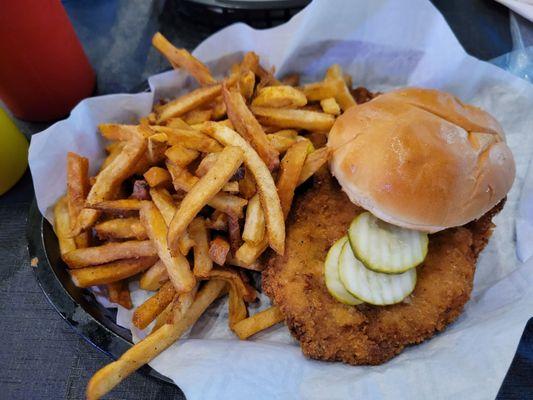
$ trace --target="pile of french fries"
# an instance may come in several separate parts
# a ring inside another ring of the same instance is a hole
[[[280,81],[268,70],[260,65],[258,56],[252,52],[245,54],[241,63],[233,65],[227,77],[215,79],[207,67],[185,50],[176,48],[159,33],[153,37],[153,44],[168,60],[173,67],[185,70],[200,84],[198,88],[180,97],[154,107],[153,112],[140,120],[138,125],[102,124],[98,129],[109,142],[106,148],[108,154],[96,177],[89,177],[88,159],[70,152],[67,158],[67,193],[55,206],[55,228],[62,257],[75,284],[80,287],[105,286],[110,300],[127,308],[133,308],[127,282],[137,278],[141,288],[155,293],[134,310],[132,323],[143,330],[153,323],[151,334],[93,376],[87,388],[88,399],[100,398],[130,374],[151,360],[178,339],[202,314],[214,300],[227,293],[229,297],[229,325],[239,338],[244,339],[281,321],[283,317],[275,306],[249,317],[247,304],[256,300],[256,291],[248,282],[247,271],[262,271],[264,263],[261,257],[268,248],[283,255],[285,243],[285,224],[296,189],[328,161],[327,135],[337,116],[356,103],[350,92],[351,83],[336,64],[330,68],[322,81],[299,86],[299,77],[293,74]]]

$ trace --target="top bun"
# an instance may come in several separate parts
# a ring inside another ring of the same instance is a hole
[[[335,123],[329,135],[328,146],[332,151],[330,168],[351,201],[370,211],[379,218],[392,224],[431,233],[451,227],[463,225],[482,216],[504,198],[511,187],[515,176],[515,166],[512,154],[505,141],[502,128],[493,117],[481,109],[465,104],[450,94],[434,90],[415,88],[406,88],[381,95],[369,102],[348,109]]]

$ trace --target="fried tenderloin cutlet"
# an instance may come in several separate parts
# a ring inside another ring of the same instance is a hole
[[[430,236],[427,258],[417,271],[418,278],[414,292],[401,303],[388,306],[373,306],[369,305],[349,306],[336,301],[329,293],[325,285],[323,270],[327,251],[334,242],[345,234],[352,219],[364,210],[352,204],[328,171],[324,169],[315,176],[313,186],[297,197],[287,227],[286,250],[284,256],[273,257],[263,275],[263,289],[283,313],[287,325],[293,336],[300,342],[303,353],[310,358],[348,363],[373,365],[383,363],[401,352],[405,346],[422,342],[444,328],[458,317],[471,294],[477,256],[487,243],[492,227],[491,219],[501,208],[503,202],[481,218],[465,226],[446,230]]]

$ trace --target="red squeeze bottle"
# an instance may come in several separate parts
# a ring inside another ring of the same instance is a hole
[[[95,74],[79,42],[60,0],[2,0],[0,4],[0,98],[17,118],[30,121],[48,121],[64,117],[82,99],[91,95],[95,86]]]

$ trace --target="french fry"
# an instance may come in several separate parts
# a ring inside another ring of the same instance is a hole
[[[281,162],[280,171],[278,178],[277,185],[278,194],[285,219],[287,219],[291,206],[294,195],[294,191],[297,186],[300,176],[307,154],[308,144],[304,141],[299,141],[289,148]]]
[[[330,98],[334,98],[337,93],[337,87],[334,81],[328,80],[323,80],[325,81],[316,82],[304,85],[301,89],[306,96],[309,101],[320,101],[324,99]]]
[[[129,125],[109,123],[105,123],[98,126],[100,132],[103,137],[109,140],[116,141],[125,141],[141,137],[142,136],[137,125]]]
[[[227,223],[228,227],[228,233],[229,241],[230,245],[231,255],[235,254],[242,242],[239,220],[238,218],[232,215],[228,215]]]
[[[206,86],[199,88],[181,96],[178,98],[162,106],[158,113],[157,122],[159,124],[163,123],[169,119],[175,117],[180,117],[192,110],[210,102],[220,95],[222,88],[222,84],[213,84],[215,85]]]
[[[195,176],[201,177],[205,175],[212,167],[216,161],[218,154],[216,153],[209,153],[202,159],[197,168],[195,172]]]
[[[110,283],[107,285],[108,295],[109,301],[113,303],[119,304],[127,309],[131,309],[133,306],[127,281],[118,281],[116,282]]]
[[[232,329],[237,336],[242,340],[244,340],[251,336],[272,326],[284,320],[284,317],[278,307],[274,306],[255,314],[252,316],[242,320],[232,326]]]
[[[196,282],[187,260],[179,250],[171,254],[167,240],[168,229],[166,223],[157,207],[152,202],[148,202],[142,205],[140,213],[141,220],[162,262],[165,264],[169,278],[173,285],[177,293],[184,293],[190,291],[194,286]],[[178,241],[175,245],[178,246]]]
[[[262,124],[280,127],[281,128],[289,128],[304,129],[312,131],[322,131],[326,132],[330,130],[335,120],[335,119],[332,115],[319,112],[303,110],[273,108],[252,106],[251,108],[258,121]]]
[[[176,117],[174,118],[170,118],[170,119],[166,121],[166,126],[170,128],[175,128],[188,130],[192,130],[194,129],[181,118],[180,117]]]
[[[152,167],[144,173],[144,177],[150,187],[158,187],[160,186],[165,187],[171,184],[172,180],[170,174],[166,169],[159,167]]]
[[[230,245],[226,240],[219,236],[216,236],[211,242],[209,248],[209,256],[212,261],[221,266],[225,264],[228,254],[230,250]]]
[[[131,239],[144,240],[148,238],[145,230],[139,219],[131,217],[132,218],[120,218],[108,220],[95,225],[94,230],[99,239],[103,240],[116,239]]]
[[[152,44],[170,63],[175,68],[183,68],[197,80],[199,84],[203,86],[215,83],[215,79],[212,76],[208,68],[201,62],[184,49],[179,49],[175,47],[161,34],[158,32],[152,37]]]
[[[260,157],[271,171],[275,169],[279,164],[279,154],[273,147],[268,140],[261,126],[256,119],[247,106],[245,100],[239,92],[231,91],[224,87],[222,93],[228,111],[228,115],[237,132],[250,143]]]
[[[183,117],[185,122],[190,125],[204,123],[202,122],[208,121],[210,120],[215,110],[211,109],[194,109],[186,113]]]
[[[211,217],[206,220],[206,227],[209,229],[221,231],[227,231],[228,229],[228,214],[216,210],[212,213]]]
[[[88,176],[88,171],[89,163],[88,159],[70,151],[67,155],[67,198],[70,224],[71,229],[75,229],[75,225],[79,214],[84,207],[85,201],[90,188]],[[83,235],[85,238],[85,241],[82,236],[79,236],[79,240],[87,242],[87,235]],[[86,242],[85,245],[79,247],[86,247]],[[74,241],[78,241],[77,237]]]
[[[97,203],[91,204],[86,204],[86,209],[90,209],[97,210],[109,213],[116,213],[120,214],[123,213],[139,211],[143,202],[143,201],[136,199],[121,199],[119,200],[112,200],[102,201]]]
[[[104,264],[121,259],[127,259],[143,257],[151,257],[157,254],[155,248],[150,240],[140,241],[133,240],[122,242],[112,242],[99,246],[95,246],[86,248],[76,249],[62,255],[63,261],[71,268],[80,268],[97,265]]]
[[[239,182],[237,181],[231,181],[227,183],[226,183],[222,189],[222,191],[232,193],[238,193],[239,191]]]
[[[291,86],[286,86],[280,85],[278,86],[274,86],[264,87],[258,90],[256,96],[252,102],[253,106],[269,107],[280,108],[296,108],[305,106],[307,103],[307,99],[304,93],[297,89]]]
[[[160,259],[152,266],[143,273],[140,279],[139,284],[139,288],[146,290],[154,291],[160,288],[161,284],[169,280],[168,274],[166,271],[166,266]]]
[[[86,200],[88,204],[95,204],[107,200],[116,188],[119,187],[123,180],[130,176],[138,161],[146,150],[146,140],[130,140],[124,147],[119,155],[104,169],[99,173],[94,184],[90,190]],[[73,233],[76,235],[94,225],[100,214],[98,210],[84,208],[80,213],[77,221],[76,228]]]
[[[149,191],[149,187],[148,183],[144,180],[140,179],[138,179],[134,181],[132,193],[130,196],[132,199],[136,199],[142,201],[146,200],[150,200]]]
[[[193,247],[194,246],[194,242],[187,231],[185,231],[185,233],[180,237],[178,245],[180,253],[186,256]]]
[[[167,226],[169,225],[175,212],[176,208],[173,200],[171,195],[166,189],[156,188],[150,189],[150,194],[153,202],[158,209],[162,216]]]
[[[235,287],[238,296],[242,298],[247,298],[250,300],[256,296],[255,289],[251,289],[251,293],[247,286],[244,282],[240,274],[236,271],[226,267],[216,267],[210,271],[209,278],[212,279],[220,279],[225,281],[231,285]]]
[[[346,84],[342,70],[338,64],[335,64],[327,69],[325,81],[332,81],[335,83],[337,90],[335,98],[338,103],[343,111],[356,104],[356,103],[349,90]]]
[[[165,151],[165,156],[171,161],[177,165],[184,167],[188,165],[198,157],[199,153],[198,151],[190,149],[178,144],[172,146]]]
[[[116,361],[100,369],[90,380],[86,392],[87,400],[95,400],[100,398],[110,391],[124,379],[139,368],[153,359],[177,340],[189,327],[195,323],[213,301],[217,299],[220,293],[226,285],[225,281],[213,280],[208,282],[199,292],[191,306],[182,318],[172,324],[166,324],[140,342],[136,344],[126,352]]]
[[[133,325],[140,329],[146,328],[172,301],[176,293],[174,288],[171,282],[167,282],[162,285],[158,292],[149,298],[143,303],[135,309],[132,318]]]
[[[229,289],[228,312],[228,324],[231,329],[236,324],[246,318],[248,314],[247,308],[243,298],[239,293],[237,288],[230,284]]]
[[[255,76],[254,72],[250,70],[242,73],[239,82],[239,86],[240,92],[245,99],[248,100],[251,98],[254,92],[255,84]]]
[[[259,67],[259,56],[254,52],[250,51],[250,52],[245,53],[241,62],[239,66],[238,66],[241,73],[249,71],[255,72],[256,74]]]
[[[54,207],[54,230],[58,240],[60,251],[62,256],[76,249],[76,244],[74,239],[71,235],[71,226],[68,207],[68,202],[66,197],[61,197],[57,202]]]
[[[256,194],[255,196],[251,198],[249,202],[247,207],[245,223],[243,231],[242,237],[245,241],[253,243],[258,243],[262,241],[264,237],[265,231],[265,222],[263,210],[262,211],[259,195]]]
[[[275,134],[267,134],[267,138],[272,146],[281,154],[286,152],[296,141],[296,138],[291,138],[274,133]]]
[[[252,266],[266,249],[269,243],[266,234],[262,241],[255,243],[245,241],[237,251],[235,255],[234,264],[245,268]]]
[[[337,102],[334,97],[330,97],[322,100],[320,102],[322,109],[325,113],[337,116],[338,115],[340,115],[341,111],[339,104]]]
[[[101,265],[69,270],[72,279],[76,286],[84,288],[97,285],[108,284],[128,278],[141,272],[154,265],[157,261],[157,257],[153,256],[151,257],[144,257],[133,259],[128,259],[120,260]]]
[[[233,175],[242,163],[244,158],[244,153],[240,148],[232,146],[227,146],[219,155],[215,164],[191,189],[181,203],[174,216],[168,230],[168,245],[174,255],[178,250],[178,239],[185,231],[188,225],[202,208],[219,192],[224,185]]]
[[[191,130],[175,128],[170,128],[166,126],[152,126],[153,129],[158,132],[165,133],[167,136],[167,141],[170,145],[174,145],[178,144],[187,148],[190,149],[208,153],[221,151],[222,147],[218,142],[210,138],[198,131],[190,129]]]
[[[104,160],[101,166],[100,165],[100,170],[102,170],[106,168],[112,161],[120,155],[122,150],[126,143],[127,142],[114,142],[112,143],[106,147],[106,151],[108,152],[108,155]],[[92,177],[91,176],[90,180],[96,178]],[[95,183],[90,181],[91,185]]]
[[[196,217],[189,225],[189,232],[191,237],[194,242],[193,250],[194,254],[194,265],[193,272],[196,277],[207,277],[213,267],[213,263],[209,253],[209,236],[204,219],[200,217]]]
[[[243,178],[239,182],[239,190],[245,199],[249,199],[254,196],[257,191],[255,180],[252,174],[248,168],[245,168],[245,173]]]
[[[172,324],[176,323],[183,318],[186,313],[193,303],[196,296],[199,285],[198,283],[190,292],[183,293],[175,297],[173,301],[171,310],[167,318],[167,323]]]
[[[169,319],[170,317],[171,319],[173,304],[174,302],[178,296],[176,295],[175,294],[174,298],[156,318],[155,323],[151,332],[153,333],[154,332],[162,326],[166,324]]]
[[[283,254],[285,243],[285,225],[279,197],[275,188],[273,179],[267,167],[252,147],[236,132],[224,126],[213,123],[206,126],[206,133],[213,137],[225,145],[230,146],[238,146],[244,151],[244,163],[254,176],[259,193],[265,217],[269,242],[271,247],[279,254]]]
[[[305,182],[306,180],[319,170],[322,166],[326,164],[329,158],[329,150],[327,147],[323,147],[314,151],[308,155],[302,168],[299,179],[297,184],[298,186]]]
[[[267,86],[275,86],[280,85],[280,82],[275,78],[274,73],[274,67],[270,70],[265,69],[265,68],[260,65],[258,65],[255,72],[256,74],[259,78],[259,82],[256,89],[260,89]]]
[[[240,267],[240,268],[259,272],[263,271],[266,267],[266,264],[258,261],[255,261],[250,264],[246,264],[242,261],[238,259],[235,257],[228,257],[227,262],[228,265]]]

